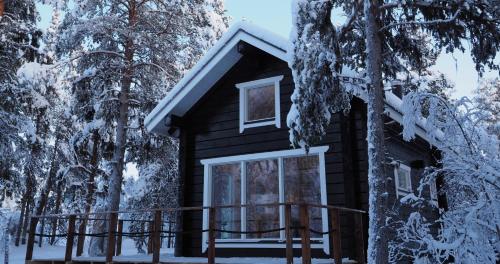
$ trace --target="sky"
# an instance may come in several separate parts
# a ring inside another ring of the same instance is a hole
[[[227,13],[231,18],[230,25],[244,19],[278,34],[288,38],[292,26],[291,7],[291,0],[224,0]],[[439,57],[436,64],[432,69],[444,73],[456,86],[454,97],[471,96],[473,91],[477,86],[480,80],[476,71],[471,57],[468,52],[464,53],[458,51],[451,54],[446,54],[442,53]],[[51,18],[51,8],[43,5],[39,5],[38,9],[41,15],[40,28],[47,28]],[[498,77],[498,72],[489,71],[485,73],[484,78],[491,78]],[[500,63],[500,59],[498,55],[496,62]]]

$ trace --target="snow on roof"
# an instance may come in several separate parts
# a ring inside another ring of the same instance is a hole
[[[168,126],[165,121],[168,115],[183,116],[232,66],[237,63],[242,56],[238,51],[237,46],[240,41],[245,42],[270,54],[288,63],[289,58],[287,51],[289,44],[288,40],[272,32],[246,21],[242,21],[233,25],[199,61],[172,89],[158,104],[145,119],[145,125],[148,131],[161,134],[167,134]],[[390,92],[386,92],[386,113],[393,119],[403,125],[402,108],[402,100]],[[423,138],[428,139],[423,124],[418,124],[416,133]],[[354,94],[366,101],[366,91],[359,91]],[[343,74],[348,75],[357,75],[354,71],[347,69],[343,69]]]

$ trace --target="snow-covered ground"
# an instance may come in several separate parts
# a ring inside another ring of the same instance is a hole
[[[129,239],[123,240],[122,255],[114,258],[117,261],[123,260],[135,262],[151,261],[152,255],[138,254],[134,246],[133,241]],[[216,258],[216,263],[227,264],[253,264],[257,263],[268,264],[282,264],[287,262],[284,258],[259,258],[243,257],[241,258]],[[33,259],[64,259],[65,246],[51,246],[47,244],[41,247],[35,246]],[[166,248],[161,250],[161,261],[171,263],[191,263],[195,264],[208,262],[206,258],[186,257],[173,257],[173,249],[168,249]],[[18,247],[11,245],[9,255],[9,264],[24,264],[25,262],[26,244]],[[322,264],[333,263],[331,259],[313,259],[313,264]],[[84,260],[102,260],[104,258],[83,256],[73,259]],[[301,258],[295,258],[293,263],[302,263]],[[0,260],[4,260],[4,252],[0,252]],[[343,259],[343,263],[355,263],[347,259]],[[72,254],[75,254],[76,249],[74,249]]]

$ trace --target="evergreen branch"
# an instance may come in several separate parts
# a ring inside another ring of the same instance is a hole
[[[350,15],[345,24],[340,27],[338,35],[338,39],[341,40],[342,40],[346,33],[351,29],[353,24],[357,17],[362,5],[361,0],[359,0],[355,2]]]
[[[401,26],[416,25],[424,26],[425,25],[448,24],[454,22],[458,17],[462,10],[463,6],[463,0],[462,3],[453,16],[447,19],[440,19],[425,21],[409,21],[394,23],[385,26],[380,29],[379,32],[382,32],[393,27]]]

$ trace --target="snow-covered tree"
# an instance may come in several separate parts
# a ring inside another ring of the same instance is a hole
[[[474,92],[473,102],[476,107],[484,111],[485,115],[484,121],[486,122],[487,129],[490,134],[497,135],[500,139],[500,81],[499,77],[487,80],[484,80],[480,85]]]
[[[488,133],[486,127],[490,113],[476,107],[466,98],[452,102],[434,94],[419,92],[411,92],[403,99],[404,123],[403,137],[407,140],[415,138],[415,129],[418,124],[425,126],[430,141],[442,152],[438,167],[428,167],[420,181],[417,193],[408,199],[402,199],[416,210],[406,219],[396,221],[398,237],[390,244],[391,261],[396,261],[408,257],[422,261],[418,263],[447,263],[451,256],[455,263],[497,263],[499,258],[500,232],[500,157],[498,135]],[[447,209],[442,211],[437,222],[426,218],[421,214],[419,209],[437,205],[428,199],[427,193],[429,189],[434,187],[438,177],[444,182],[439,191],[447,197]],[[423,113],[421,105],[426,101],[431,107],[427,113]]]
[[[76,72],[75,89],[76,94],[75,113],[82,110],[79,115],[84,129],[79,141],[82,147],[98,145],[102,151],[97,155],[103,158],[102,168],[106,169],[109,179],[104,189],[107,193],[106,210],[118,210],[120,206],[124,167],[127,161],[141,162],[138,167],[150,172],[152,167],[169,161],[162,161],[159,156],[152,160],[139,159],[132,157],[133,150],[148,146],[166,151],[176,151],[160,147],[168,145],[145,134],[143,120],[156,103],[192,64],[211,43],[218,38],[227,25],[223,8],[222,1],[173,1],[169,0],[123,1],[110,0],[104,1],[89,0],[91,1],[75,1],[73,9],[68,10],[61,28],[61,40],[59,44],[59,50]],[[94,169],[98,163],[93,162],[92,154],[85,154]],[[91,189],[96,186],[89,186],[87,194],[92,194]]]
[[[449,52],[456,50],[464,50],[465,45],[470,44],[472,57],[479,72],[483,71],[485,67],[496,69],[500,68],[494,61],[500,42],[500,31],[497,19],[498,12],[494,1],[465,1],[461,0],[445,1],[432,0],[428,1],[382,1],[366,0],[362,1],[320,0],[315,1],[297,0],[293,4],[294,28],[291,35],[292,43],[290,50],[292,58],[290,65],[295,79],[295,91],[292,97],[293,104],[287,121],[290,131],[291,142],[296,145],[307,147],[318,142],[324,135],[332,112],[349,109],[349,104],[345,102],[352,87],[343,83],[335,84],[336,79],[347,72],[344,68],[350,68],[365,78],[366,88],[368,142],[369,221],[368,263],[387,263],[387,238],[385,228],[385,213],[388,209],[387,194],[387,181],[384,170],[385,152],[383,115],[384,109],[384,82],[389,83],[401,73],[419,72],[431,66],[436,54],[442,50]],[[346,18],[344,25],[336,26],[331,21],[331,9],[344,14]],[[427,41],[422,42],[422,35]]]
[[[0,1],[0,99],[0,145],[0,201],[9,198],[18,198],[22,196],[22,157],[26,154],[27,148],[25,139],[33,136],[33,125],[23,111],[23,106],[19,103],[26,94],[26,90],[18,85],[17,71],[23,63],[33,61],[38,49],[38,39],[41,33],[35,28],[36,16],[35,5],[33,1],[14,1]]]

